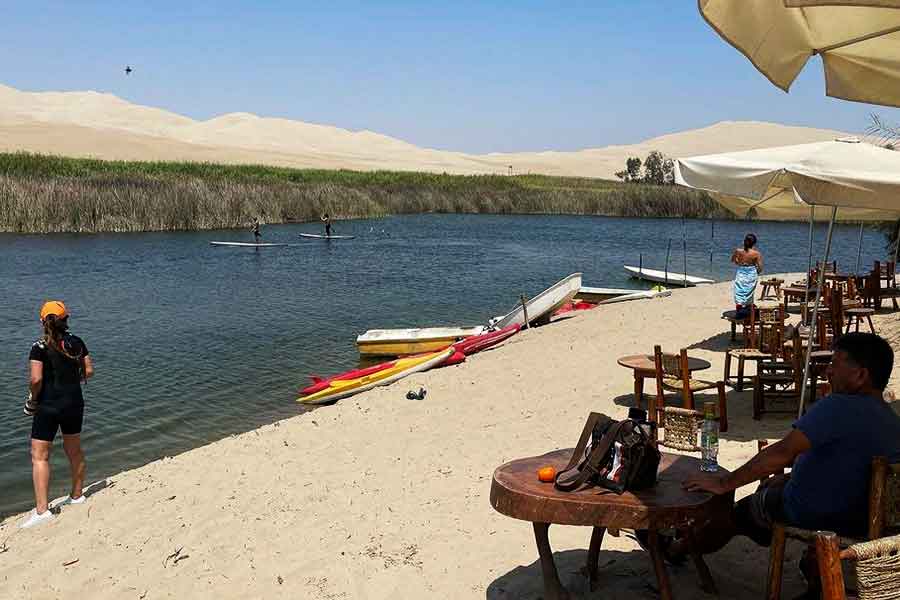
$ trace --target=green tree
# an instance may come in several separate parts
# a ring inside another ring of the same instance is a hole
[[[640,158],[636,157],[631,157],[626,160],[626,169],[615,173],[616,177],[625,182],[638,182],[641,180],[640,173],[642,162]]]
[[[665,160],[661,152],[656,151],[652,151],[647,157],[644,163],[644,170],[643,183],[658,185],[662,185],[666,183],[666,175],[664,167]]]

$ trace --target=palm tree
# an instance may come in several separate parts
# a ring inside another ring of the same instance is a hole
[[[883,121],[879,115],[872,113],[870,116],[870,123],[865,131],[867,135],[873,137],[873,143],[891,150],[896,150],[900,144],[900,125],[889,125]],[[896,221],[883,223],[880,228],[884,232],[888,242],[888,249],[892,254],[896,252],[896,248],[900,234],[900,218]]]

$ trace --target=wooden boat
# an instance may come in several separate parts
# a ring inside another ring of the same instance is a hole
[[[572,300],[581,287],[582,273],[575,273],[568,276],[526,302],[527,315],[529,323],[538,322],[546,322],[555,311]],[[522,305],[518,304],[508,313],[494,322],[493,327],[501,329],[513,324],[525,325],[525,317]]]
[[[603,305],[642,299],[647,299],[670,296],[673,293],[669,290],[653,291],[655,290],[645,290],[643,291],[638,291],[615,297],[599,302],[598,305]]]
[[[298,402],[306,404],[326,404],[380,386],[388,385],[414,373],[425,371],[439,365],[449,358],[455,351],[451,346],[443,350],[414,357],[398,359],[389,363],[384,366],[380,365],[376,368],[371,368],[369,374],[360,377],[350,378],[335,377],[330,379],[326,387],[308,395],[297,398]]]
[[[653,269],[643,268],[625,265],[624,269],[631,277],[665,284],[686,287],[693,286],[699,284],[705,284],[716,283],[712,280],[703,278],[671,271],[667,272]]]
[[[368,356],[396,356],[416,354],[444,349],[462,339],[482,334],[486,329],[482,326],[475,327],[445,327],[402,329],[383,329],[369,330],[358,336],[356,342],[360,354]]]

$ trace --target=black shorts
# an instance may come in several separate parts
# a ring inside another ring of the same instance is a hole
[[[50,442],[54,440],[57,430],[61,430],[64,435],[80,434],[82,430],[84,410],[84,405],[80,404],[60,410],[45,410],[39,409],[33,418],[31,438]]]

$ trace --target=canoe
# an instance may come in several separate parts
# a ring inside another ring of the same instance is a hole
[[[635,300],[671,296],[672,292],[669,290],[654,291],[650,289],[645,291],[637,291],[624,295],[618,296],[599,302],[598,305],[603,305]]]
[[[348,379],[344,379],[339,376],[331,380],[327,387],[311,394],[297,398],[298,402],[306,404],[325,404],[363,392],[379,386],[389,385],[409,375],[428,370],[441,364],[454,353],[454,349],[450,347],[443,350],[414,357],[398,359],[389,363],[384,367],[364,376]]]
[[[354,239],[356,236],[348,235],[332,235],[328,236],[316,234],[299,233],[299,237],[310,239],[322,239],[326,240],[339,239]]]
[[[547,321],[554,312],[565,304],[571,301],[581,288],[582,278],[582,273],[574,273],[527,301],[526,305],[529,324],[536,321]],[[525,318],[522,305],[518,304],[508,313],[493,323],[494,328],[501,329],[513,324],[525,325]]]
[[[468,356],[476,353],[498,344],[504,341],[519,331],[522,325],[517,324],[513,324],[501,329],[487,332],[482,334],[469,337],[453,345],[454,350]]]
[[[261,243],[239,242],[217,241],[209,241],[210,245],[217,246],[251,247],[283,247],[289,245],[286,243]]]
[[[631,277],[665,284],[685,287],[692,286],[699,284],[705,284],[716,283],[712,280],[690,275],[685,276],[684,274],[671,271],[667,273],[663,271],[645,268],[634,267],[625,265],[624,269]]]
[[[322,378],[317,376],[309,376],[313,383],[300,390],[300,395],[303,396],[309,395],[328,388],[332,381],[355,379],[376,373],[392,367],[396,361],[388,361],[380,364],[365,368],[352,370],[341,374],[326,378]]]
[[[356,342],[360,354],[367,356],[396,356],[416,354],[441,350],[462,339],[484,333],[485,328],[481,326],[475,327],[444,327],[401,329],[383,329],[369,330],[358,336]]]

